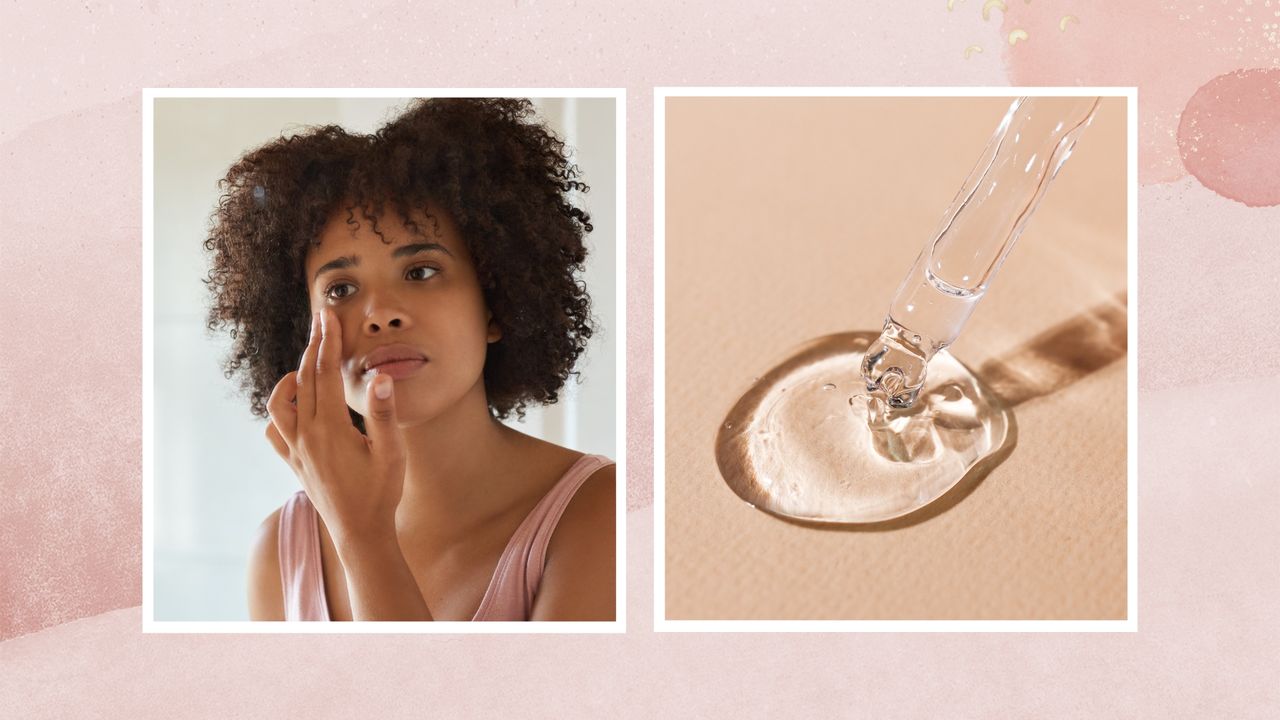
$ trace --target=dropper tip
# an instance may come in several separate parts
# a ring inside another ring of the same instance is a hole
[[[861,371],[868,393],[880,393],[884,395],[889,405],[897,410],[913,407],[924,381],[927,370],[927,359],[883,334],[871,344],[864,355]]]

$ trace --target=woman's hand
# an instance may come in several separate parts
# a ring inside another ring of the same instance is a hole
[[[327,309],[313,315],[310,338],[298,371],[289,373],[277,384],[267,404],[271,419],[266,433],[276,450],[294,470],[333,538],[345,576],[354,620],[433,620],[429,610],[398,543],[394,516],[403,492],[406,453],[396,418],[392,378],[376,375],[367,388],[369,409],[365,417],[366,437],[353,427],[347,409],[341,372],[341,331],[337,317]]]
[[[396,418],[392,378],[376,375],[367,388],[369,411],[365,416],[366,438],[352,425],[345,398],[341,366],[341,329],[336,315],[327,309],[313,315],[309,341],[298,371],[285,375],[274,388],[267,405],[270,416],[267,435],[277,452],[293,468],[341,552],[347,550],[395,543],[395,512],[402,495],[405,470],[405,450]]]

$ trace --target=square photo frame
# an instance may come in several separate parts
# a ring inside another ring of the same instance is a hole
[[[654,626],[662,632],[1137,632],[1137,88],[921,87],[682,87],[655,89]],[[855,330],[878,337],[903,279],[971,197],[956,193],[998,149],[991,132],[1006,128],[1016,98],[1099,99],[1070,160],[1046,173],[1052,181],[1034,217],[1020,216],[1013,238],[1025,231],[951,350],[999,393],[1013,420],[992,461],[971,466],[940,494],[919,497],[924,504],[874,522],[839,520],[853,498],[885,483],[839,472],[859,450],[822,427],[870,404],[854,363],[799,405],[795,368],[838,357],[829,341]]]
[[[626,438],[625,277],[625,89],[518,88],[260,89],[190,89],[148,88],[143,91],[143,632],[162,633],[621,633],[626,631],[625,534]],[[553,406],[534,406],[505,422],[527,434],[615,461],[613,621],[272,622],[247,620],[245,568],[256,525],[300,485],[264,436],[264,419],[250,415],[248,399],[224,373],[229,341],[206,329],[208,264],[202,249],[221,190],[217,182],[239,156],[274,139],[331,124],[362,135],[375,131],[417,98],[530,98],[537,119],[564,143],[579,179],[591,186],[589,194],[565,187],[590,213],[593,230],[584,239],[589,252],[579,279],[591,297],[590,313],[596,327]]]

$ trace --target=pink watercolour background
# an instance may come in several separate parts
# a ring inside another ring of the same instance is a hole
[[[1263,400],[1280,392],[1280,306],[1269,278],[1279,259],[1280,207],[1266,204],[1280,179],[1231,158],[1277,156],[1269,104],[1240,113],[1230,78],[1197,92],[1231,71],[1280,67],[1279,2],[1103,3],[1096,0],[1009,0],[986,21],[977,2],[777,4],[749,0],[724,6],[662,2],[608,7],[519,1],[423,6],[318,4],[293,9],[260,2],[5,7],[0,13],[0,274],[9,304],[0,318],[0,396],[8,410],[0,454],[0,716],[108,716],[415,715],[698,716],[740,715],[1269,717],[1280,700],[1273,682],[1280,665],[1280,539],[1276,531],[1279,412]],[[1114,635],[1038,634],[673,635],[652,633],[652,86],[661,85],[997,85],[1137,85],[1140,105],[1139,274],[1139,633]],[[217,636],[141,634],[141,87],[626,86],[628,93],[628,635],[624,636]],[[1273,71],[1245,79],[1267,91]],[[1006,37],[1025,28],[1028,39],[1010,47]],[[1080,21],[1057,29],[1066,13]]]

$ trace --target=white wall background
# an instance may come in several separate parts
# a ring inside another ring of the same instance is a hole
[[[217,198],[216,182],[241,154],[280,135],[308,126],[335,123],[357,132],[371,132],[397,114],[408,100],[366,99],[160,99],[154,106],[154,399],[154,455],[154,611],[156,620],[247,620],[245,571],[249,548],[258,524],[300,486],[289,467],[275,454],[264,437],[265,423],[249,414],[248,402],[222,374],[220,364],[230,348],[226,336],[210,336],[203,326],[209,298],[202,282],[208,266],[202,245]],[[579,363],[581,384],[569,384],[558,405],[531,410],[523,423],[509,423],[525,432],[578,450],[615,457],[616,317],[616,229],[615,100],[554,98],[534,100],[540,116],[576,151],[574,158],[591,190],[584,199],[595,229],[588,239],[590,252],[585,277],[599,329]]]

